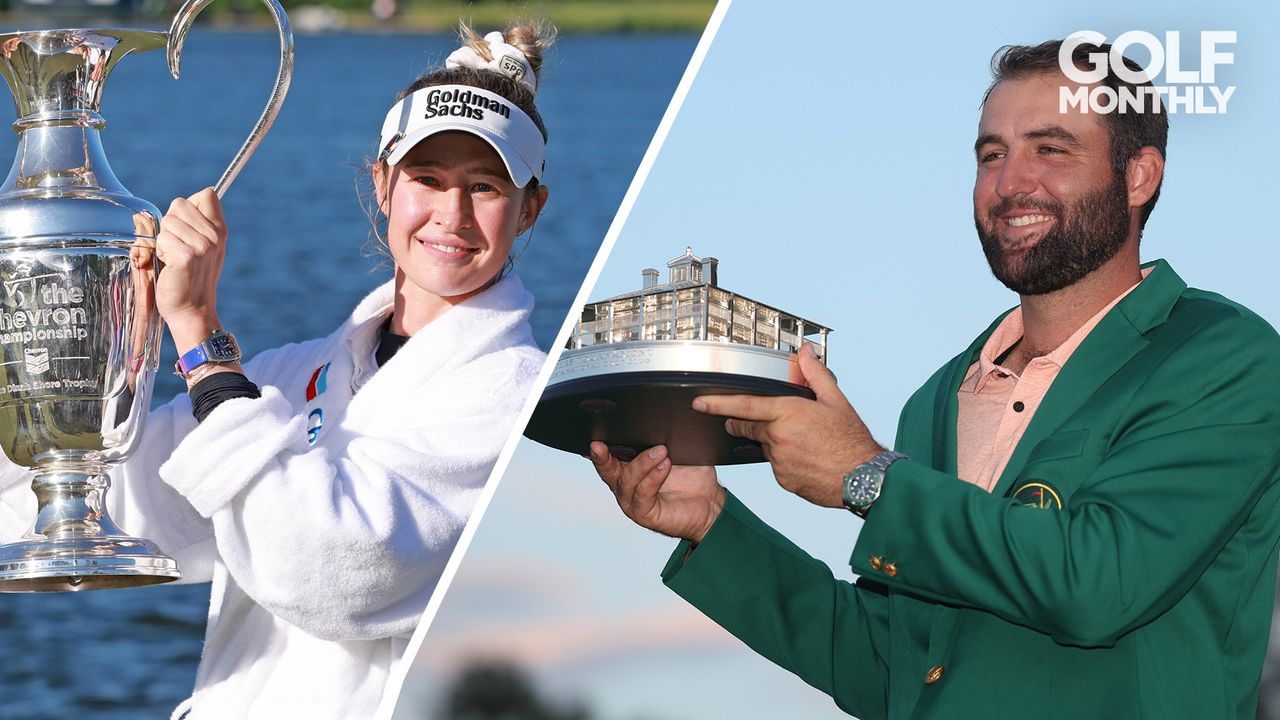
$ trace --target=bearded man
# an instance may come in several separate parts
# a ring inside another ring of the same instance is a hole
[[[1098,114],[1060,105],[1061,88],[1080,89],[1059,68],[1060,41],[1002,49],[996,56],[975,142],[974,222],[993,272],[1021,301],[916,391],[902,412],[895,452],[878,445],[814,353],[802,350],[800,364],[817,398],[699,397],[694,408],[728,418],[729,432],[761,441],[779,484],[818,506],[847,509],[865,518],[851,560],[857,584],[834,580],[827,568],[761,522],[717,482],[713,468],[673,468],[661,446],[623,464],[595,442],[591,460],[632,521],[682,540],[662,574],[666,584],[762,654],[831,695],[840,707],[864,720],[879,718],[1160,718],[1253,718],[1270,623],[1280,526],[1280,336],[1260,317],[1219,295],[1189,288],[1163,259],[1140,265],[1139,241],[1162,184],[1168,123],[1157,98],[1140,112]],[[1069,58],[1089,70],[1091,53],[1109,53],[1110,47],[1082,45]],[[1101,84],[1134,88],[1110,71]]]

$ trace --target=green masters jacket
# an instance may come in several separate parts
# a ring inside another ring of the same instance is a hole
[[[891,465],[880,496],[857,538],[850,565],[861,578],[856,585],[834,579],[828,569],[756,518],[733,496],[696,550],[682,542],[662,573],[666,584],[760,653],[832,696],[842,709],[864,720],[883,718],[1242,720],[1253,718],[1270,625],[1280,523],[1280,336],[1255,314],[1215,294],[1190,288],[1161,260],[1145,280],[1104,317],[1060,370],[992,494],[956,478],[957,388],[995,325],[924,384],[903,409],[896,447],[911,458]]]

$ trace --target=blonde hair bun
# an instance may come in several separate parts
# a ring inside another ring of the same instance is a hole
[[[555,27],[543,21],[531,21],[509,24],[501,33],[503,41],[521,52],[527,61],[535,76],[535,85],[540,83],[544,52],[556,41],[558,34]],[[464,22],[460,24],[459,34],[462,45],[472,50],[486,62],[490,62],[495,58],[489,47],[489,42],[469,25]]]

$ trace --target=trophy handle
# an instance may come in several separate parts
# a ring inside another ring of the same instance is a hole
[[[269,9],[278,28],[280,40],[280,64],[275,83],[268,102],[253,129],[214,187],[217,195],[221,198],[257,148],[265,134],[275,120],[290,84],[294,59],[294,42],[291,28],[287,15],[277,0],[261,0]],[[169,70],[175,79],[179,78],[180,55],[187,35],[196,17],[212,0],[187,0],[174,17],[168,33],[167,58]]]

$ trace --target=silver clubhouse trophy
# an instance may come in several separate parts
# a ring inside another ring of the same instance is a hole
[[[796,353],[805,341],[813,342],[821,359],[826,362],[828,328],[724,289],[717,284],[718,259],[697,257],[688,247],[683,255],[668,262],[668,282],[660,284],[657,269],[643,270],[643,288],[585,306],[524,434],[531,439],[554,448],[585,455],[591,441],[604,441],[614,455],[626,461],[652,445],[665,444],[675,465],[724,465],[765,461],[760,444],[727,434],[723,418],[692,411],[691,402],[698,395],[733,394],[815,397],[800,377]]]
[[[99,135],[106,122],[99,113],[104,81],[117,62],[129,53],[167,48],[169,70],[177,79],[182,46],[195,16],[212,0],[190,0],[178,12],[168,32],[110,29],[76,29],[0,34],[0,69],[15,99],[19,139],[14,164],[0,191],[0,446],[13,463],[31,469],[38,510],[32,527],[19,542],[0,546],[0,591],[17,592],[99,589],[163,583],[181,577],[175,562],[150,541],[129,536],[108,517],[106,501],[110,466],[127,458],[141,437],[159,354],[161,325],[154,301],[155,262],[152,253],[161,215],[156,206],[131,194],[115,177],[104,155]],[[281,60],[274,90],[263,114],[215,188],[220,197],[243,166],[274,119],[292,76],[293,40],[287,18],[276,0],[266,0],[280,32]]]

